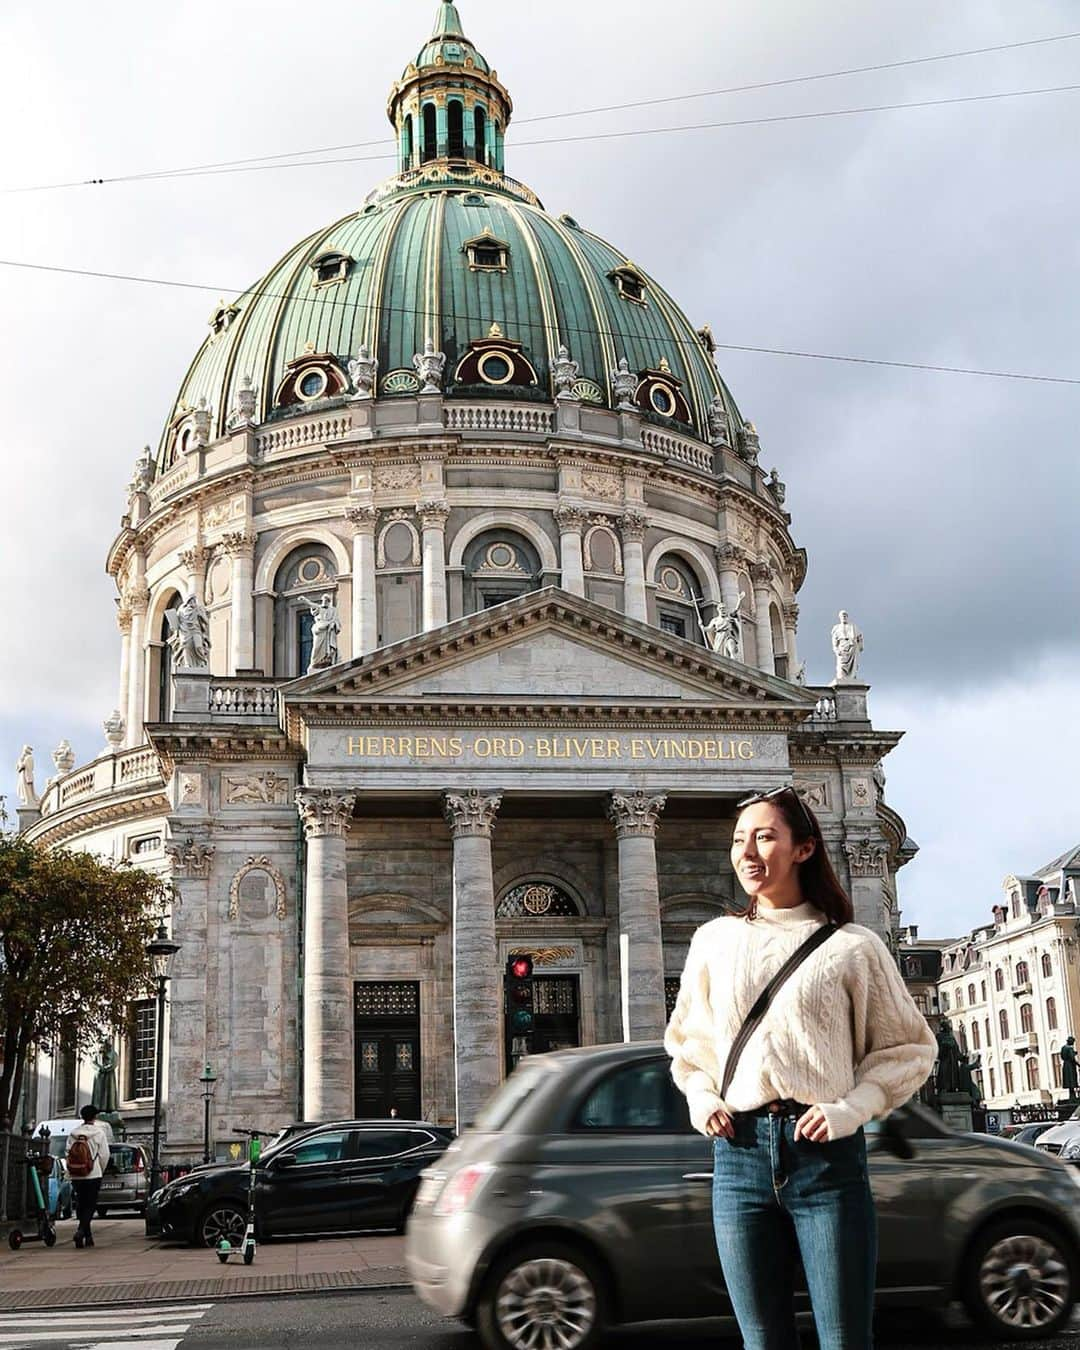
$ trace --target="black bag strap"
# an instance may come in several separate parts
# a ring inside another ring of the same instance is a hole
[[[802,963],[838,931],[840,925],[826,923],[818,928],[785,962],[762,991],[748,1013],[730,1049],[724,1070],[720,1096],[725,1099],[739,1059],[746,1045],[764,1017],[777,991]]]

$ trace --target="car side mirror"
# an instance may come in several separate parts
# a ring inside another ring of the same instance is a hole
[[[909,1160],[915,1157],[915,1150],[912,1144],[905,1134],[898,1119],[891,1115],[883,1122],[880,1135],[881,1147],[885,1149],[901,1160]]]
[[[278,1155],[273,1161],[274,1168],[286,1168],[296,1164],[297,1160],[296,1154],[291,1152],[287,1152]]]

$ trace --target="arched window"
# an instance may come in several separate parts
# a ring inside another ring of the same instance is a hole
[[[1009,1028],[1007,1012],[1004,1009],[999,1011],[999,1029],[1000,1035],[1003,1040],[1007,1040],[1009,1035]]]
[[[402,169],[407,170],[412,168],[413,152],[413,122],[412,115],[408,114],[404,120],[402,134]]]
[[[1046,1000],[1046,1016],[1048,1029],[1055,1030],[1058,1028],[1056,1001],[1054,997],[1051,997]]]
[[[977,1021],[973,1021],[971,1031],[971,1041],[972,1049],[977,1051],[981,1048],[980,1035],[980,1029]]]
[[[531,542],[513,531],[494,529],[481,534],[468,545],[464,557],[464,602],[466,614],[484,610],[540,588],[542,581],[542,569],[539,556]]]
[[[991,1023],[988,1018],[984,1020],[985,1040],[987,1048],[989,1049],[991,1045]]]
[[[158,673],[156,707],[157,720],[164,722],[170,720],[172,708],[172,685],[171,680],[173,667],[172,650],[168,642],[170,631],[169,622],[164,612],[181,604],[181,595],[175,592],[164,604],[162,613],[161,628],[158,635],[160,646],[157,655],[157,665]]]
[[[1052,975],[1052,962],[1049,953],[1043,953],[1041,960],[1041,971],[1044,978],[1050,978]]]
[[[668,553],[660,559],[655,573],[657,623],[660,629],[671,634],[702,645],[704,641],[699,622],[699,616],[704,590],[700,580],[688,563],[681,557]]]
[[[968,985],[968,998],[970,1006],[976,1004],[976,995],[974,982]]]
[[[961,1050],[966,1057],[968,1051],[967,1034],[966,1029],[963,1023],[958,1023],[958,1041]]]
[[[996,1074],[995,1070],[992,1066],[989,1071],[990,1083],[990,1093],[991,1099],[997,1095],[996,1080]]]
[[[955,992],[955,1006],[958,1010],[964,1006],[964,995],[962,986],[958,986]]]
[[[787,640],[782,618],[778,606],[774,603],[770,603],[769,609],[770,623],[774,656],[774,673],[781,678],[788,678]]]
[[[999,992],[1004,991],[1004,976],[1002,968],[998,967],[995,971],[994,976],[995,990]]]
[[[1016,985],[1024,985],[1030,983],[1030,975],[1028,965],[1026,961],[1019,961],[1016,966],[1015,971],[1015,981]]]
[[[435,104],[429,103],[423,107],[423,133],[422,162],[427,162],[436,158],[438,153],[437,140],[437,120]]]
[[[571,896],[559,887],[545,882],[530,882],[517,885],[507,891],[497,905],[496,919],[520,919],[567,917],[580,917],[580,909]]]
[[[448,104],[448,153],[450,158],[464,158],[464,111],[462,103],[456,100],[451,100]]]
[[[329,594],[336,604],[337,571],[333,555],[328,546],[312,543],[300,546],[292,551],[278,569],[274,583],[274,674],[279,677],[296,677],[307,673],[311,655],[312,631],[312,615],[309,601],[318,601],[322,595]]]
[[[474,109],[474,135],[475,157],[481,164],[486,164],[487,160],[486,149],[486,136],[487,122],[485,110],[479,106]]]
[[[1027,1086],[1029,1090],[1038,1089],[1040,1085],[1039,1078],[1039,1060],[1034,1056],[1030,1056],[1027,1061],[1026,1070],[1026,1074]]]
[[[1011,905],[1011,914],[1013,919],[1020,918],[1020,898],[1018,894],[1013,894]]]
[[[981,983],[981,994],[980,1001],[985,1003],[987,996],[986,983],[984,979]]]
[[[1056,1042],[1051,1045],[1050,1059],[1052,1068],[1052,1080],[1054,1088],[1060,1088],[1063,1086],[1062,1079],[1061,1064],[1058,1046]]]
[[[1020,1027],[1022,1032],[1031,1032],[1033,1029],[1033,1011],[1031,1003],[1023,1003],[1020,1008]]]

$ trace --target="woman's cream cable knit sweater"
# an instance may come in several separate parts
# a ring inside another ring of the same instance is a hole
[[[724,1065],[732,1042],[759,993],[786,960],[826,919],[815,907],[807,903],[788,910],[761,910],[754,921],[728,915],[708,922],[695,932],[681,979],[680,993],[664,1038],[676,1084],[687,1097],[693,1126],[702,1133],[715,1110],[750,1111],[774,1099],[787,1098],[823,1108],[831,1140],[854,1134],[861,1125],[905,1102],[929,1076],[936,1056],[936,1041],[925,1019],[917,1009],[885,944],[870,929],[850,923],[809,957],[783,985],[744,1050],[725,1101],[719,1096]]]

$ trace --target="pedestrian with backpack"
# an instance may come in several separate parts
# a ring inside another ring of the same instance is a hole
[[[80,1114],[83,1124],[69,1135],[66,1164],[75,1192],[78,1224],[74,1236],[74,1244],[77,1249],[94,1246],[91,1225],[96,1208],[103,1175],[110,1158],[109,1135],[104,1126],[97,1122],[98,1108],[91,1103],[82,1107]]]
[[[937,1052],[934,1036],[909,994],[889,949],[874,931],[854,923],[854,909],[828,860],[818,819],[790,786],[740,801],[731,846],[732,865],[749,901],[745,914],[719,917],[694,933],[665,1040],[676,1085],[686,1095],[693,1127],[714,1140],[713,1215],[715,1236],[724,1281],[747,1350],[798,1350],[794,1281],[801,1259],[820,1350],[871,1350],[877,1237],[862,1125],[906,1102],[928,1077]]]

